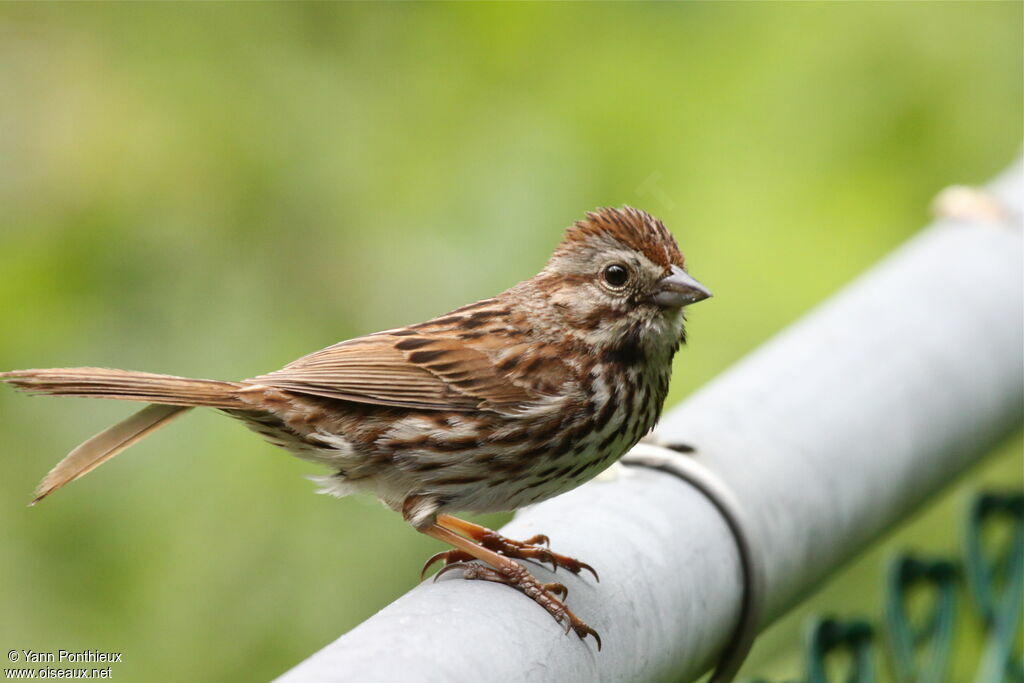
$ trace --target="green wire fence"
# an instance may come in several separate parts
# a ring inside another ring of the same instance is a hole
[[[880,634],[867,619],[817,618],[807,626],[804,647],[805,678],[789,683],[874,683],[879,678],[878,660],[886,659],[893,682],[902,683],[943,683],[951,678],[956,628],[965,624],[956,620],[964,605],[984,634],[982,650],[972,683],[1024,683],[1024,662],[1021,655],[1021,618],[1024,607],[1024,491],[982,493],[973,498],[965,517],[964,540],[961,558],[924,558],[905,552],[893,558],[887,567],[884,627]],[[837,666],[839,659],[846,662],[845,668]],[[970,599],[961,597],[964,588]],[[762,678],[751,683],[767,683]]]

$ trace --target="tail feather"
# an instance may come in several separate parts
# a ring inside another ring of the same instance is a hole
[[[189,378],[142,372],[87,367],[19,370],[0,373],[0,382],[8,382],[25,391],[40,394],[129,400],[180,406],[202,406],[227,409],[245,408],[246,404],[237,395],[238,390],[244,387],[242,383]]]
[[[57,489],[89,472],[192,407],[202,406],[223,409],[244,409],[252,407],[240,398],[239,392],[249,386],[243,383],[187,378],[149,373],[99,368],[58,368],[21,370],[0,373],[0,383],[9,383],[29,393],[142,401],[152,404],[124,420],[101,432],[74,449],[47,474],[37,488],[32,504],[36,503]]]
[[[183,406],[158,405],[154,404],[147,407],[99,433],[75,448],[46,475],[37,487],[31,504],[33,505],[66,484],[83,476],[154,431],[192,408]]]

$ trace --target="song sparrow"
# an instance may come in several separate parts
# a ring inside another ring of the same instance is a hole
[[[512,558],[535,559],[578,573],[590,566],[548,550],[546,536],[513,542],[488,529],[450,516],[454,511],[485,512],[516,509],[572,489],[595,476],[630,448],[656,424],[667,392],[673,356],[685,338],[683,308],[711,294],[685,271],[683,257],[666,226],[645,212],[627,207],[600,209],[570,227],[542,272],[493,298],[479,301],[429,321],[345,341],[298,359],[279,371],[237,382],[197,379],[101,368],[37,369],[0,373],[0,379],[34,393],[143,401],[152,404],[80,445],[46,475],[36,492],[34,503],[97,466],[194,406],[213,407],[237,418],[272,443],[306,459],[330,467],[334,473],[321,479],[326,492],[339,496],[362,490],[372,492],[420,531],[455,547],[429,559],[424,571],[437,559],[464,570],[464,576],[512,584],[581,636],[600,636],[565,607],[565,586],[541,583]]]

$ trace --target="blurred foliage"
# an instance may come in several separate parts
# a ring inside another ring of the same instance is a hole
[[[1019,573],[1024,551],[1020,490],[1006,489],[1008,481],[1021,482],[1020,444],[1019,439],[942,496],[940,500],[831,578],[826,586],[762,635],[743,671],[749,674],[770,671],[772,675],[738,679],[754,683],[807,680],[905,682],[948,681],[1001,682],[1007,657],[1013,663],[1005,678],[1009,683],[1020,666],[1020,592],[1024,578]],[[803,622],[803,633],[798,645],[797,632]],[[842,612],[838,621],[826,614]],[[990,485],[1000,489],[977,493]],[[993,610],[1003,614],[990,621]]]
[[[99,365],[222,378],[251,377],[342,338],[413,322],[495,293],[538,270],[566,225],[596,206],[634,204],[662,217],[679,238],[693,271],[717,296],[691,312],[690,347],[680,356],[670,402],[676,402],[849,280],[926,223],[930,197],[948,183],[985,181],[1012,161],[1022,140],[1021,3],[415,5],[403,4],[0,4],[0,367]],[[114,674],[127,680],[246,680],[271,678],[414,585],[421,560],[437,547],[373,501],[312,496],[307,467],[212,413],[196,413],[34,510],[22,507],[37,480],[66,450],[131,409],[114,403],[16,397],[0,391],[3,475],[0,479],[0,642],[12,648],[117,650],[125,654]],[[864,604],[881,583],[858,563],[818,600]],[[949,542],[942,509],[907,531],[944,548]],[[1020,478],[1020,444],[1014,442],[987,472]]]

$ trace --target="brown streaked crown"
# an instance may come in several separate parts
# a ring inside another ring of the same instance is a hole
[[[572,249],[574,245],[594,239],[613,239],[628,247],[644,254],[651,262],[667,269],[672,265],[684,267],[684,258],[674,238],[662,222],[644,211],[628,206],[624,206],[620,209],[605,207],[586,214],[586,219],[578,221],[567,229],[562,241],[556,250],[556,255]]]

